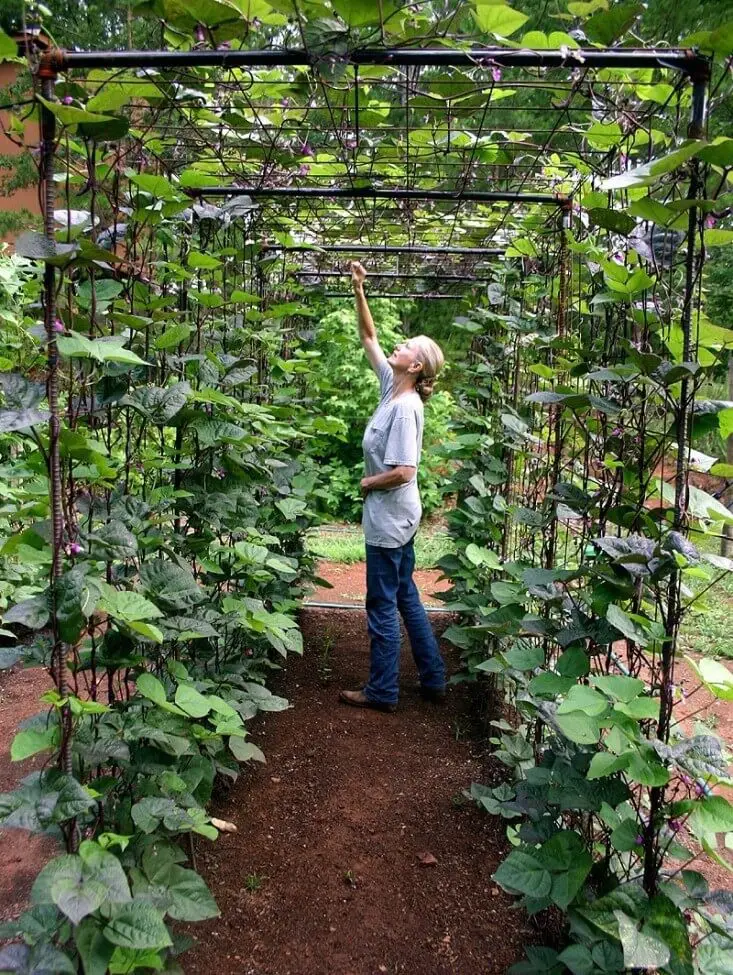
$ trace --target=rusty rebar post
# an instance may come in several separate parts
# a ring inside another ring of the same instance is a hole
[[[51,672],[61,698],[67,698],[69,691],[68,667],[66,648],[59,634],[57,611],[57,585],[62,572],[62,560],[64,540],[64,521],[62,503],[62,482],[59,445],[60,431],[59,398],[59,364],[56,325],[56,276],[54,264],[46,260],[43,281],[44,321],[47,346],[47,369],[46,382],[50,416],[49,423],[48,469],[52,530],[52,561],[50,575],[50,607],[53,636]],[[42,102],[40,114],[41,160],[40,176],[42,189],[43,227],[49,253],[56,247],[54,214],[55,198],[54,165],[56,130],[56,120],[52,111]],[[72,774],[71,740],[72,730],[71,712],[67,703],[60,710],[61,741],[58,760],[60,769],[67,774]],[[49,57],[41,62],[38,74],[41,84],[41,93],[45,101],[53,101],[56,77],[55,65]],[[67,845],[72,852],[77,846],[77,827],[72,820],[67,833]]]

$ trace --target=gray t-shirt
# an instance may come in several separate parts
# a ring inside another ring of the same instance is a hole
[[[393,372],[388,362],[384,360],[376,367],[381,389],[380,402],[368,424],[362,442],[366,476],[383,473],[395,466],[415,466],[416,474],[409,482],[392,489],[370,491],[365,500],[362,521],[366,543],[379,547],[396,548],[406,544],[414,535],[418,527],[422,512],[417,480],[417,473],[422,445],[424,415],[422,399],[415,391],[392,399],[393,385]]]

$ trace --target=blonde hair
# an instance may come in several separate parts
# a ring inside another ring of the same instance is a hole
[[[411,345],[417,346],[418,352],[417,359],[422,362],[422,369],[416,381],[415,388],[423,401],[427,401],[433,392],[436,379],[445,362],[444,355],[439,345],[432,339],[425,335],[420,335],[411,339]]]

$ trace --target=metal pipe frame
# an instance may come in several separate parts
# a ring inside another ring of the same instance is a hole
[[[425,280],[435,279],[441,282],[457,282],[490,283],[494,279],[463,274],[445,274],[437,270],[431,272],[411,273],[389,272],[369,270],[369,280],[386,278],[400,280],[410,279]],[[350,278],[350,272],[308,270],[294,271],[294,277],[345,278]]]
[[[668,68],[696,77],[708,71],[708,60],[692,50],[676,49],[608,49],[550,50],[512,50],[496,47],[474,47],[469,49],[417,48],[364,48],[341,54],[319,54],[300,49],[153,51],[70,51],[58,50],[50,52],[55,70],[106,68],[141,68],[172,69],[184,67],[243,67],[314,66],[332,63],[358,65],[472,67],[519,67],[564,68],[582,66],[586,69],[605,68]]]
[[[486,257],[495,257],[504,256],[505,252],[504,248],[490,248],[449,246],[443,247],[431,245],[402,245],[326,244],[322,245],[312,244],[283,245],[266,243],[262,245],[263,254],[269,251],[277,252],[334,253],[388,254],[435,255],[468,255]]]
[[[188,187],[184,189],[189,196],[224,197],[249,197],[253,199],[359,199],[464,202],[518,202],[542,204],[556,206],[566,206],[570,198],[561,195],[548,193],[524,193],[517,191],[465,191],[400,189],[367,187],[331,188],[311,187],[204,186],[194,188]]]
[[[459,301],[463,299],[464,295],[457,293],[448,294],[440,293],[401,293],[379,292],[369,292],[368,299],[385,298],[400,300],[412,300],[416,299],[437,300],[448,300]],[[353,292],[324,292],[321,297],[328,298],[353,298]]]

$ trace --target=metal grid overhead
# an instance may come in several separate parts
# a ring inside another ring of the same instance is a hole
[[[130,115],[131,128],[117,151],[120,165],[166,174],[192,198],[197,214],[244,220],[250,237],[317,247],[355,243],[368,247],[411,246],[417,253],[384,266],[414,273],[423,267],[419,248],[507,249],[521,224],[551,234],[559,227],[558,210],[568,211],[572,200],[599,186],[600,180],[667,151],[685,132],[695,89],[704,88],[708,67],[705,59],[689,51],[602,49],[532,51],[497,48],[447,49],[442,48],[362,49],[329,56],[300,49],[97,52],[53,52],[46,60],[48,73],[58,78],[57,92],[83,99],[89,111]],[[446,250],[439,261],[430,258],[425,270],[459,274],[471,266],[465,255],[457,263]]]

